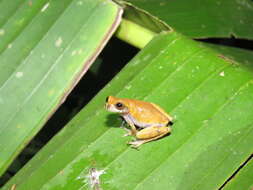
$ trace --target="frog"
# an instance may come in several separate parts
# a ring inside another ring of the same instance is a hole
[[[143,101],[134,99],[122,98],[111,96],[107,96],[105,107],[107,111],[114,113],[118,113],[130,127],[130,129],[124,128],[129,132],[123,136],[131,135],[135,137],[135,141],[128,142],[132,148],[138,148],[143,144],[149,142],[159,139],[170,133],[172,129],[171,127],[173,118],[167,113],[159,106],[153,103]]]

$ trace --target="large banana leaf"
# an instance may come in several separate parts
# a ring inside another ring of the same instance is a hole
[[[210,189],[219,189],[226,181],[252,153],[253,123],[253,83],[252,66],[233,61],[199,43],[186,38],[174,32],[161,34],[150,42],[88,105],[56,136],[2,189],[6,190],[15,185],[19,190],[38,189],[91,189],[87,182],[91,168],[101,171],[107,172],[99,177],[102,189],[143,189],[147,190],[160,189]],[[116,115],[108,113],[104,110],[104,100],[109,95],[139,99],[153,102],[161,106],[174,117],[173,131],[171,135],[156,141],[143,145],[139,151],[131,148],[126,144],[131,138],[123,137],[124,131],[118,128],[121,122]]]
[[[116,28],[121,16],[121,8],[111,1],[93,0],[76,0],[48,1],[44,0],[28,1],[12,1],[4,0],[0,2],[0,10],[1,14],[0,21],[1,26],[0,35],[0,105],[1,112],[0,119],[0,175],[4,174],[3,173],[16,156],[29,141],[39,130],[56,109],[65,99],[74,86],[85,72],[104,46]]]

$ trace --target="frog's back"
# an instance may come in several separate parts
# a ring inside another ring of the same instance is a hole
[[[129,106],[130,110],[129,111],[132,117],[138,121],[138,123],[148,124],[152,124],[167,125],[171,120],[172,122],[172,117],[167,114],[162,108],[157,105],[153,103],[146,102],[137,100],[133,100],[129,101]]]

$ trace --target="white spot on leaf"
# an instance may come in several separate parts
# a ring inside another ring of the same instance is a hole
[[[76,55],[77,51],[75,50],[71,52],[71,56],[72,56]]]
[[[79,56],[83,51],[83,49],[81,49],[79,50],[78,51]]]
[[[131,85],[127,85],[126,87],[125,85],[125,89],[130,90],[132,86]]]
[[[21,78],[23,76],[23,72],[17,72],[15,76],[18,78]]]
[[[63,41],[61,37],[60,37],[56,40],[55,45],[56,47],[60,47]]]
[[[100,179],[99,179],[102,174],[105,174],[105,170],[98,170],[95,168],[91,168],[89,171],[88,175],[85,178],[84,182],[88,184],[89,185],[91,189],[102,190],[100,187]]]
[[[47,3],[42,7],[41,12],[44,12],[49,6],[49,2]]]
[[[82,1],[78,1],[77,4],[78,5],[83,5],[83,2]]]
[[[223,77],[225,76],[225,74],[223,70],[219,75]]]
[[[0,29],[0,36],[3,36],[5,34],[5,30],[4,29]]]

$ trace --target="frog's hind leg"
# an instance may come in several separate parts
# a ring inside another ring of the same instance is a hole
[[[153,126],[154,127],[149,127],[141,130],[136,133],[136,137],[138,140],[127,143],[132,145],[130,147],[137,148],[141,145],[148,142],[158,139],[162,137],[171,132],[171,128],[166,126],[161,127]]]

